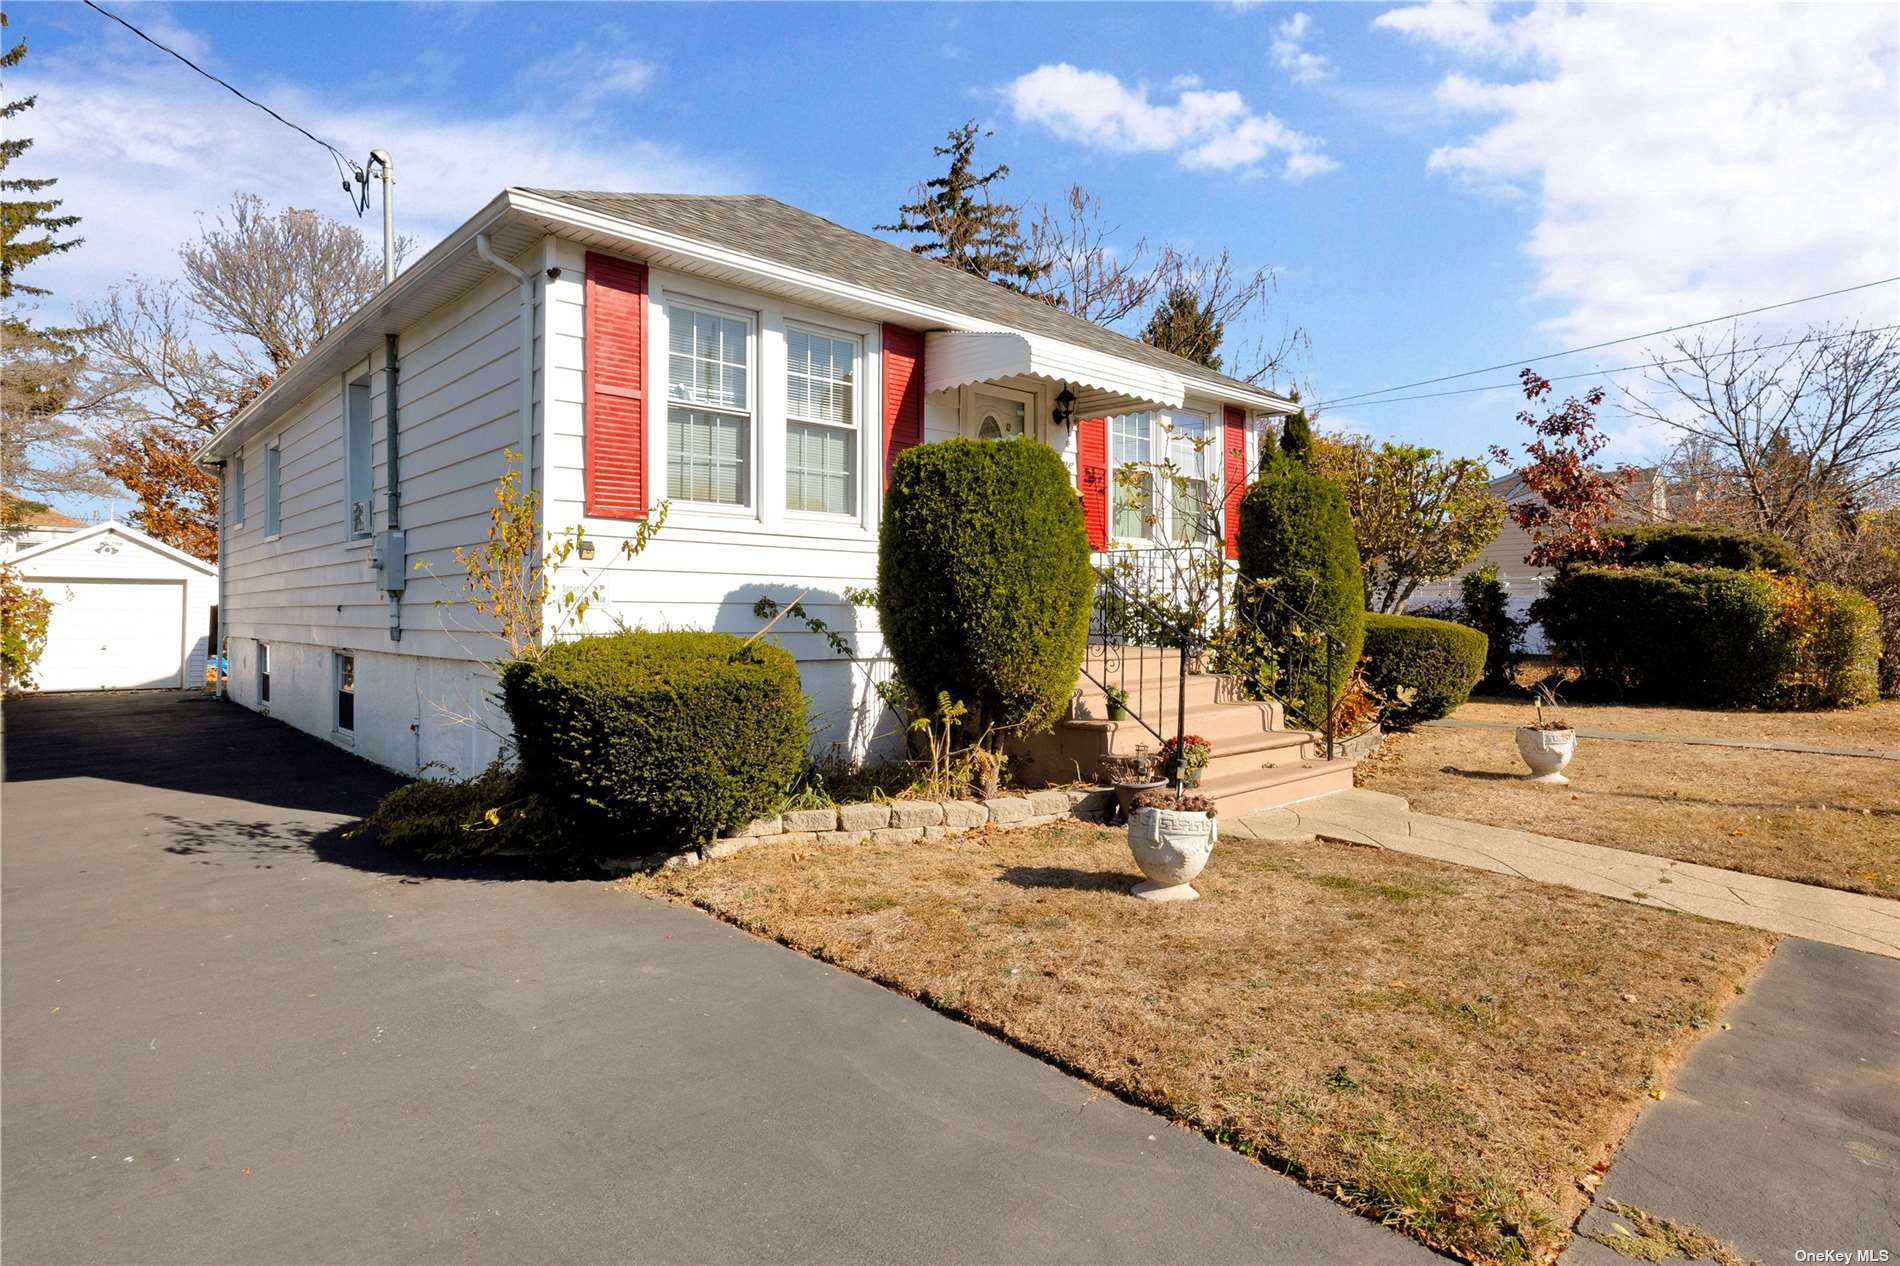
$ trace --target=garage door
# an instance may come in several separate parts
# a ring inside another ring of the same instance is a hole
[[[183,685],[185,584],[174,581],[36,579],[31,579],[53,602],[47,645],[35,676],[42,691],[177,687]]]

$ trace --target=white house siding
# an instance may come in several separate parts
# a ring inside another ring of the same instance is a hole
[[[226,522],[224,628],[230,653],[230,695],[245,706],[259,707],[256,646],[271,645],[271,715],[392,768],[412,773],[433,761],[467,773],[492,760],[506,725],[487,702],[489,674],[480,664],[499,650],[492,623],[470,612],[454,550],[484,541],[495,485],[507,469],[506,451],[521,447],[518,283],[498,272],[475,291],[399,332],[400,521],[407,534],[408,582],[400,604],[401,641],[390,638],[389,604],[367,542],[346,539],[343,400],[346,384],[369,371],[371,388],[373,527],[386,528],[388,483],[384,417],[385,357],[381,349],[290,408],[272,432],[247,442],[244,522]],[[334,655],[342,650],[356,654],[358,719],[353,740],[335,732]],[[281,534],[265,538],[265,446],[274,437],[281,443]],[[518,263],[534,272],[542,266],[539,249]]]
[[[60,608],[75,585],[120,582],[160,583],[178,586],[182,597],[182,627],[177,633],[183,648],[182,686],[189,689],[203,684],[209,644],[211,611],[216,601],[217,575],[205,565],[186,561],[130,528],[114,525],[96,530],[58,533],[59,543],[18,564],[22,578],[39,589],[56,604],[49,628],[49,644],[61,634]],[[154,635],[170,646],[171,630],[153,630]]]
[[[764,624],[752,612],[762,596],[785,604],[802,594],[805,610],[847,639],[856,660],[838,655],[822,635],[787,617],[771,635],[794,655],[813,710],[815,752],[854,758],[893,750],[900,741],[872,686],[891,672],[874,611],[848,602],[846,590],[876,585],[877,527],[882,508],[882,397],[880,327],[872,323],[654,268],[649,273],[648,474],[654,500],[665,497],[666,457],[667,305],[685,295],[754,315],[754,506],[735,511],[673,503],[663,527],[638,559],[628,560],[619,552],[638,524],[586,516],[584,510],[584,250],[575,243],[556,244],[561,277],[547,286],[551,370],[546,514],[550,531],[578,523],[597,548],[593,563],[571,562],[556,582],[571,589],[597,583],[602,600],[581,625],[558,628],[562,636],[611,630],[618,623],[652,629],[700,629],[751,635]],[[785,322],[789,319],[857,336],[864,343],[859,398],[859,510],[852,519],[790,514],[784,510]]]
[[[1407,603],[1407,608],[1413,610],[1431,603],[1460,601],[1462,577],[1489,564],[1496,565],[1506,588],[1508,609],[1513,616],[1527,620],[1530,604],[1543,593],[1544,585],[1554,569],[1529,566],[1524,560],[1533,543],[1525,530],[1507,518],[1498,537],[1480,553],[1474,561],[1451,578],[1419,586]],[[1541,625],[1528,624],[1521,647],[1529,654],[1547,654],[1548,646]]]

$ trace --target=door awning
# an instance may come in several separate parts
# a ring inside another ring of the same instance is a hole
[[[1184,404],[1186,384],[1178,374],[1039,335],[1015,332],[948,331],[927,333],[925,348],[925,390],[930,393],[1017,377],[1037,378],[1070,386],[1077,396],[1077,416],[1088,416],[1145,408],[1178,408]]]

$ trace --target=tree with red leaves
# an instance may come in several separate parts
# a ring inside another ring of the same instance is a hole
[[[1517,470],[1527,490],[1538,498],[1509,504],[1508,516],[1531,536],[1534,545],[1524,560],[1532,566],[1554,566],[1568,559],[1600,557],[1606,548],[1600,531],[1622,506],[1623,490],[1636,473],[1625,466],[1607,474],[1590,465],[1610,439],[1598,429],[1594,412],[1605,396],[1598,386],[1579,399],[1572,396],[1540,418],[1529,409],[1519,411],[1516,419],[1533,430],[1536,438],[1523,446],[1528,463]],[[1519,375],[1526,400],[1535,404],[1553,390],[1551,381],[1526,368]],[[1506,447],[1493,445],[1491,451],[1494,460],[1508,465],[1514,458]]]

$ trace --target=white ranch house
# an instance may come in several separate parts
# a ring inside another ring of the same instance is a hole
[[[873,612],[850,604],[845,591],[872,585],[887,463],[906,446],[952,437],[1023,438],[1053,446],[1073,470],[1094,545],[1140,530],[1141,514],[1112,505],[1111,468],[1163,457],[1168,434],[1206,433],[1205,476],[1233,509],[1263,429],[1292,402],[769,198],[616,194],[508,188],[445,239],[241,412],[199,455],[223,470],[222,597],[231,697],[398,770],[477,770],[495,755],[504,723],[484,702],[495,641],[464,604],[453,548],[480,543],[509,449],[522,452],[550,534],[580,524],[600,561],[569,564],[567,582],[604,565],[605,604],[627,624],[754,633],[760,597],[803,603],[858,648],[856,666],[804,628],[779,626],[820,718],[814,748],[860,757],[897,743],[871,682],[889,674]],[[665,500],[665,526],[637,561],[614,560],[621,543]]]

